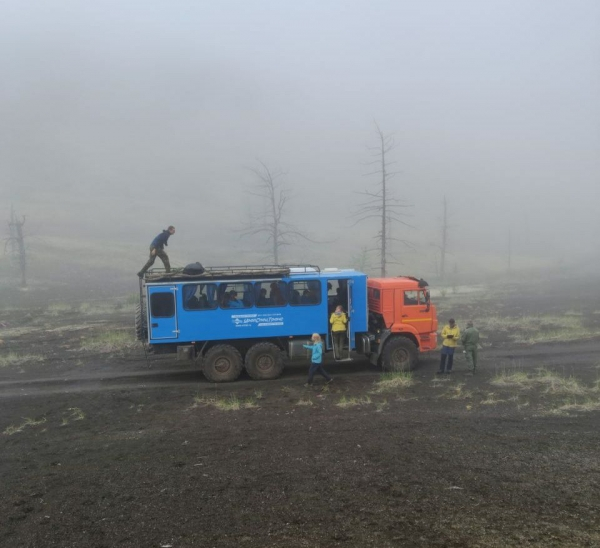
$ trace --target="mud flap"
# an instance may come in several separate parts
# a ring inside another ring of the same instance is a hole
[[[177,347],[177,361],[189,361],[195,359],[195,347],[192,345],[182,345]]]

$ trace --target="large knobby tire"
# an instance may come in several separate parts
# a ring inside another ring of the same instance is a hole
[[[202,366],[202,372],[207,379],[212,382],[230,382],[236,380],[239,376],[242,370],[242,358],[240,353],[237,349],[230,345],[217,345],[209,349],[203,359]]]
[[[268,380],[277,378],[281,375],[284,365],[281,350],[275,344],[269,343],[257,343],[250,348],[247,353],[245,359],[245,367],[250,377],[256,380]]]
[[[386,343],[383,353],[382,368],[386,371],[398,372],[403,371],[407,372],[413,370],[416,366],[418,362],[418,351],[416,345],[408,338],[399,336],[393,338]]]
[[[139,305],[136,305],[135,318],[135,324],[136,336],[137,340],[142,341],[146,341],[148,335],[147,326],[147,322],[145,306]]]

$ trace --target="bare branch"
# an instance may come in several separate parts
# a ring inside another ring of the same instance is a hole
[[[267,206],[264,214],[251,217],[252,222],[237,230],[241,236],[249,236],[261,234],[266,234],[266,243],[270,243],[271,249],[270,256],[275,264],[279,264],[279,253],[282,247],[291,245],[300,240],[305,240],[312,243],[322,243],[305,234],[292,224],[285,221],[286,213],[286,207],[289,202],[291,194],[288,188],[284,187],[280,180],[286,174],[281,170],[271,170],[262,160],[256,159],[258,166],[249,167],[248,169],[255,177],[254,190],[250,190],[248,193],[265,201]]]

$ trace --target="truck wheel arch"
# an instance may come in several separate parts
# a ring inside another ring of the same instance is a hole
[[[383,369],[387,371],[410,371],[414,369],[418,362],[418,347],[412,337],[408,334],[404,335],[397,334],[391,336],[386,342],[381,355],[381,364]]]

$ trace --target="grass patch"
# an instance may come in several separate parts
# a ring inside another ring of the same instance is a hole
[[[18,366],[22,366],[28,364],[34,363],[38,363],[44,361],[45,357],[41,355],[31,354],[19,354],[11,352],[6,354],[0,355],[0,368],[5,367]]]
[[[562,376],[547,370],[541,369],[534,378],[534,381],[546,387],[546,392],[551,394],[580,395],[584,395],[588,390],[585,386],[581,385],[577,379],[571,376],[569,377]]]
[[[33,333],[39,330],[39,327],[31,326],[19,326],[21,327],[3,328],[2,335],[4,339],[10,339]],[[32,323],[38,323],[35,319]]]
[[[431,386],[434,388],[439,388],[443,386],[447,383],[448,383],[450,379],[446,376],[436,376],[431,379]]]
[[[6,428],[3,433],[5,435],[11,435],[22,432],[25,428],[30,427],[38,426],[42,424],[46,423],[47,419],[45,418],[37,420],[30,418],[25,418],[23,423],[17,426],[12,425]]]
[[[335,405],[343,409],[363,405],[367,405],[372,403],[372,399],[368,396],[360,397],[348,397],[343,395],[340,399]]]
[[[545,369],[541,369],[531,375],[521,371],[513,372],[504,372],[492,379],[491,384],[495,386],[523,390],[528,390],[535,387],[546,387],[546,393],[552,394],[569,395],[583,395],[590,390],[579,383],[577,379],[571,376],[567,377]]]
[[[596,380],[592,386],[587,386],[572,376],[566,376],[543,368],[531,373],[519,372],[503,373],[495,377],[490,383],[499,387],[516,389],[521,391],[535,389],[540,391],[544,394],[555,396],[565,396],[569,397],[553,408],[543,414],[566,415],[576,412],[586,412],[600,410],[600,399],[598,395],[600,391],[600,380]],[[519,394],[515,394],[508,400],[516,402],[519,410],[530,405],[529,401],[519,401]]]
[[[314,403],[310,397],[308,398],[301,398],[296,404],[296,405],[301,406],[312,406],[315,404]]]
[[[114,313],[119,308],[116,304],[112,303],[103,302],[99,303],[91,303],[85,302],[80,305],[78,310],[80,314],[90,316],[110,314]]]
[[[528,389],[531,385],[530,380],[527,373],[519,371],[513,372],[507,372],[505,371],[500,374],[495,376],[490,382],[492,385],[500,387]]]
[[[222,411],[238,411],[244,409],[253,409],[258,407],[255,399],[253,398],[239,399],[236,394],[232,394],[228,397],[214,397],[196,396],[194,399],[194,406],[202,405],[205,406],[210,406]]]
[[[77,407],[72,407],[74,408],[69,408],[68,411],[70,414],[70,419],[74,421],[77,421],[85,419],[85,415],[81,409]]]
[[[86,351],[105,353],[119,351],[123,351],[131,348],[137,344],[133,336],[133,334],[128,331],[109,331],[82,341],[80,349]]]
[[[68,304],[64,303],[53,303],[48,306],[45,312],[46,315],[53,316],[57,316],[72,311],[72,306]]]
[[[574,397],[572,400],[567,400],[561,405],[549,411],[549,414],[557,415],[561,415],[579,412],[583,412],[600,411],[600,400],[598,399],[586,398],[578,402]]]
[[[384,400],[381,402],[376,403],[376,410],[377,412],[381,412],[385,410],[385,409],[389,407],[387,400]]]
[[[374,392],[377,393],[400,390],[414,385],[415,381],[414,381],[412,372],[391,372],[382,374],[379,380],[374,383],[375,385]]]
[[[532,315],[516,317],[491,316],[482,318],[479,322],[482,331],[487,334],[499,334],[516,343],[532,344],[546,342],[561,342],[585,339],[600,336],[600,330],[585,328],[583,316],[577,311],[569,311],[563,315]]]
[[[454,386],[449,389],[445,395],[447,398],[452,399],[458,400],[469,399],[472,397],[472,393],[469,391],[464,389],[465,385],[466,384],[462,383]]]
[[[498,399],[497,399],[495,394],[493,392],[489,392],[486,398],[480,402],[483,405],[496,405],[496,404],[504,402],[506,400]]]

